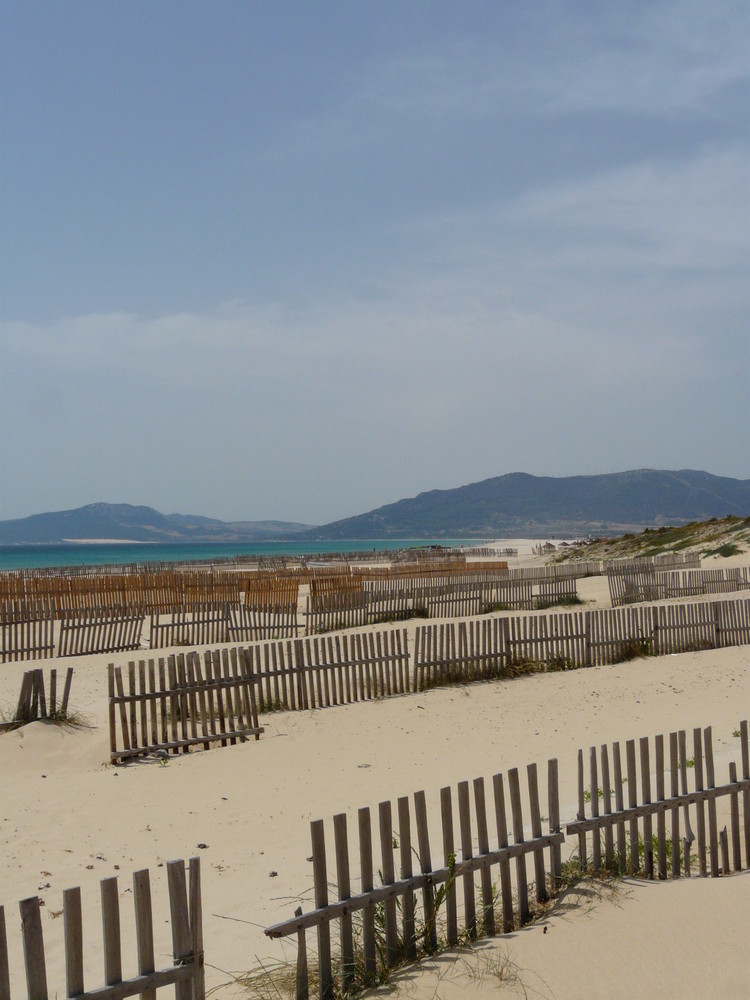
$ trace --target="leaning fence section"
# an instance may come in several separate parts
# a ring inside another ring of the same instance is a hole
[[[608,583],[613,607],[648,601],[686,598],[696,596],[738,592],[750,588],[750,567],[737,567],[728,569],[667,571],[662,567],[649,563],[635,563],[628,564],[613,564],[607,568]]]
[[[334,706],[404,694],[410,690],[409,659],[406,630],[372,631],[351,635],[315,637],[253,646],[246,650],[251,666],[260,712],[279,709],[302,710]]]
[[[230,618],[229,606],[228,602],[203,602],[185,606],[173,607],[166,616],[155,613],[150,616],[149,641],[150,648],[155,649],[185,645],[202,645],[227,642]]]
[[[265,933],[271,938],[297,937],[296,997],[301,1000],[310,996],[307,932],[316,928],[317,974],[321,998],[330,998],[385,979],[390,968],[465,940],[507,932],[528,921],[535,907],[545,902],[558,886],[562,868],[557,760],[547,762],[547,833],[544,833],[537,764],[527,766],[528,810],[524,816],[521,774],[515,769],[493,776],[489,802],[483,777],[441,789],[437,822],[430,828],[425,791],[379,804],[375,817],[367,806],[358,811],[355,835],[344,812],[333,817],[333,839],[326,842],[325,823],[320,819],[311,824],[313,875],[315,908],[304,914],[300,907],[293,918],[268,928]],[[335,879],[335,898],[331,900],[331,880]],[[500,893],[493,887],[499,876]],[[333,923],[337,942],[332,942]]]
[[[517,769],[493,776],[489,801],[483,777],[440,790],[439,808],[429,811],[424,791],[379,804],[376,815],[361,807],[354,831],[345,812],[333,816],[332,839],[322,819],[311,823],[314,908],[265,929],[269,938],[297,937],[296,999],[308,1000],[311,980],[308,933],[315,929],[315,977],[322,1000],[383,982],[392,968],[465,941],[511,932],[528,921],[562,886],[563,877],[574,879],[580,874],[629,874],[652,879],[724,875],[750,867],[750,761],[747,720],[739,728],[742,779],[737,778],[737,761],[730,762],[727,784],[716,782],[711,728],[693,730],[690,752],[685,731],[625,742],[624,755],[618,742],[578,753],[578,816],[561,829],[557,759],[548,760],[545,820],[537,764],[526,766],[527,794]],[[563,867],[562,846],[568,836],[578,848]],[[728,799],[729,823],[720,829],[718,803]]]
[[[693,730],[691,747],[684,731],[626,742],[623,753],[619,743],[578,751],[578,817],[566,826],[566,834],[578,837],[578,857],[582,870],[605,870],[662,879],[688,877],[694,872],[714,877],[750,867],[750,764],[747,721],[742,721],[739,731],[742,778],[738,779],[736,760],[729,763],[728,782],[717,785],[711,727]],[[729,823],[720,830],[716,805],[724,798],[729,798]]]
[[[497,618],[478,621],[435,624],[418,628],[415,634],[413,661],[413,690],[418,691],[453,683],[463,683],[495,677],[501,674],[505,665],[504,620]]]
[[[14,599],[0,601],[0,662],[7,662],[50,657],[54,651],[54,627],[55,611],[54,602],[48,598],[36,600]]]
[[[218,743],[223,746],[254,737],[257,741],[264,730],[259,725],[252,668],[245,651],[237,648],[204,652],[202,667],[200,655],[195,652],[127,664],[127,691],[122,669],[110,663],[108,671],[110,759],[115,762],[152,754],[187,753],[192,748],[208,749]]]
[[[299,634],[298,609],[296,598],[285,603],[275,601],[272,595],[265,599],[258,595],[250,603],[229,605],[229,617],[227,625],[227,641],[239,642],[293,638]]]
[[[510,579],[504,574],[486,574],[486,579],[465,580],[437,579],[393,580],[389,579],[366,581],[359,588],[351,586],[347,589],[330,589],[315,593],[313,589],[307,598],[305,608],[306,630],[308,635],[411,618],[453,618],[487,614],[502,610],[532,610],[579,602],[575,576],[538,580]],[[330,588],[337,578],[329,578],[327,582]]]
[[[22,679],[20,694],[14,714],[11,718],[0,723],[0,731],[15,728],[37,720],[55,720],[64,721],[68,719],[68,706],[73,673],[73,668],[69,666],[61,695],[58,700],[57,669],[50,669],[49,683],[46,688],[44,671],[40,668],[25,672]]]
[[[120,893],[117,876],[101,880],[101,919],[104,948],[104,986],[87,988],[85,982],[91,967],[84,957],[82,907],[82,894],[79,886],[63,892],[65,982],[53,987],[51,995],[82,1000],[116,1000],[135,995],[154,998],[159,987],[174,986],[176,1000],[205,1000],[205,990],[200,865],[199,858],[191,858],[187,879],[184,860],[167,862],[167,876],[170,907],[173,963],[161,968],[156,968],[154,927],[149,870],[134,871],[132,885],[137,946],[136,971],[133,976],[125,976],[120,931]],[[36,896],[19,902],[27,1000],[47,1000],[49,993],[47,962],[42,924],[42,901]],[[0,998],[7,1000],[24,995],[11,980],[4,906],[0,905]]]
[[[536,663],[551,669],[606,665],[650,655],[660,655],[750,644],[750,600],[671,605],[644,606],[527,616],[503,616],[484,620],[423,625],[416,629],[413,660],[413,689],[419,690],[446,683],[489,679],[503,675],[524,664]]]
[[[94,653],[127,651],[139,648],[145,617],[144,607],[110,605],[106,607],[82,609],[60,612],[60,631],[57,649],[57,657],[65,657]]]

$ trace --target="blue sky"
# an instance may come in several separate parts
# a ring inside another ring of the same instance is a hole
[[[320,524],[433,488],[447,488],[513,471],[560,476],[640,468],[700,468],[722,475],[750,478],[749,185],[750,10],[746,2],[593,3],[435,2],[29,2],[0,3],[0,228],[0,519],[105,500],[233,519],[279,518]]]

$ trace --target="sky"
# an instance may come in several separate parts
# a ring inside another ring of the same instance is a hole
[[[603,3],[349,0],[53,2],[2,0],[0,24],[0,520],[105,500],[235,520],[278,519],[319,525],[432,489],[446,489],[515,471],[554,476],[608,473],[636,468],[693,469],[750,479],[750,140],[750,7],[745,0]]]

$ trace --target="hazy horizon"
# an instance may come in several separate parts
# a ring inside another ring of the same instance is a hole
[[[0,520],[23,520],[29,517],[50,514],[57,514],[101,504],[112,506],[124,505],[136,508],[141,507],[156,510],[157,513],[167,516],[188,516],[218,520],[226,523],[243,522],[262,524],[274,523],[287,524],[299,524],[306,528],[317,528],[344,518],[340,518],[316,522],[293,522],[273,517],[260,519],[240,518],[230,519],[216,518],[199,510],[162,510],[147,502],[133,502],[125,500],[104,501],[100,500],[92,500],[72,508],[53,508],[43,511],[33,511],[18,517]],[[708,470],[681,469],[677,470],[632,469],[620,471],[614,475],[636,472],[651,471],[674,473],[697,472],[715,475]],[[410,497],[403,496],[392,500],[387,500],[379,506],[386,506],[414,498],[417,494]],[[473,485],[468,483],[446,488],[436,491],[443,492]],[[345,516],[355,517],[375,509],[370,507]],[[591,478],[574,474],[570,476],[550,477],[534,477],[563,479],[572,478]],[[534,475],[521,470],[516,470],[503,475]],[[750,482],[750,479],[743,480],[738,477],[720,477],[724,478],[733,478],[741,482]],[[437,492],[429,489],[421,493]],[[488,480],[500,477],[487,477]],[[477,483],[487,481],[478,479]]]

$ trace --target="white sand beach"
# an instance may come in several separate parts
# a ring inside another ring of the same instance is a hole
[[[292,916],[296,906],[312,909],[310,821],[345,812],[356,831],[356,809],[424,789],[431,817],[438,813],[440,787],[537,762],[542,770],[551,756],[559,760],[562,823],[576,817],[576,762],[578,749],[695,727],[713,727],[717,782],[726,782],[728,762],[739,758],[734,731],[750,713],[750,648],[744,647],[643,659],[611,666],[439,689],[386,700],[313,711],[262,715],[265,732],[260,740],[173,757],[164,763],[151,759],[116,767],[109,764],[106,663],[127,663],[132,654],[102,655],[35,663],[44,668],[74,665],[71,706],[89,720],[90,728],[69,729],[39,722],[0,736],[2,787],[0,864],[14,991],[25,982],[16,901],[37,893],[44,899],[43,924],[52,996],[64,992],[62,890],[82,886],[88,987],[102,984],[99,879],[118,874],[126,966],[134,969],[131,872],[144,867],[151,871],[158,963],[172,960],[164,863],[173,858],[201,857],[207,986],[220,998],[246,995],[233,978],[265,961],[295,956],[291,938],[284,947],[264,937],[263,928]],[[422,998],[513,996],[567,998],[684,997],[745,998],[750,988],[750,953],[746,946],[750,912],[750,873],[726,877],[648,883],[627,878],[600,892],[584,885],[557,901],[541,921],[459,955],[443,954],[423,967],[397,973],[398,995]],[[0,707],[14,704],[27,662],[0,668]],[[581,580],[580,592],[585,601],[606,603],[606,579]]]

